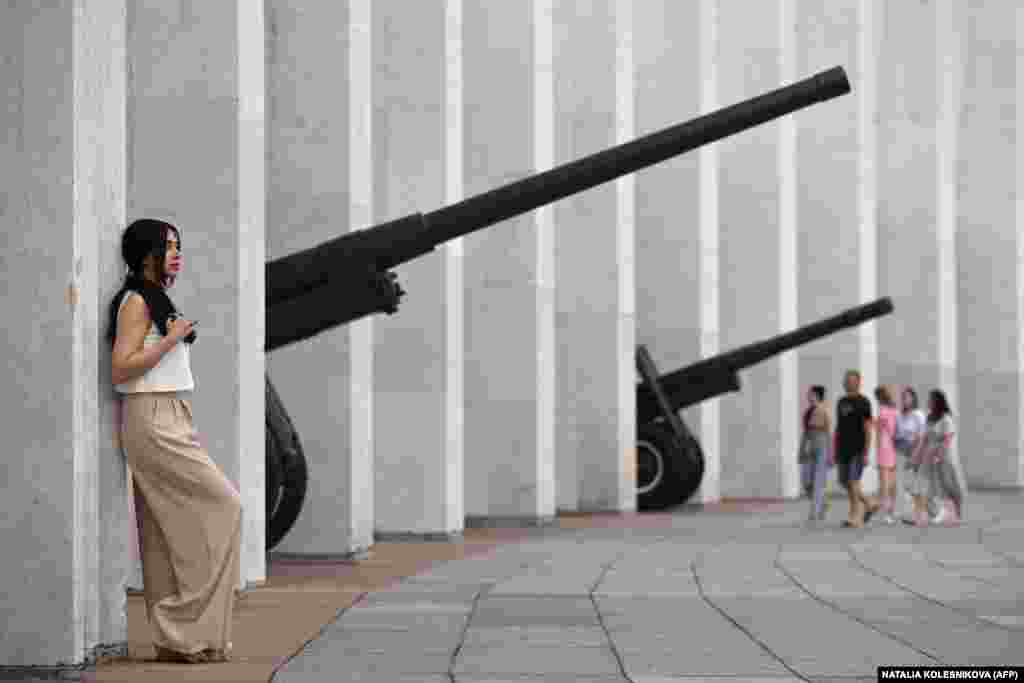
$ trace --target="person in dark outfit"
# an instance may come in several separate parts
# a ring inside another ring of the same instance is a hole
[[[844,377],[844,386],[846,393],[837,403],[836,416],[835,449],[839,480],[848,493],[850,504],[848,519],[843,523],[844,527],[862,527],[879,508],[879,503],[864,494],[861,481],[863,470],[867,463],[872,414],[871,402],[860,393],[861,377],[859,371],[849,370]]]

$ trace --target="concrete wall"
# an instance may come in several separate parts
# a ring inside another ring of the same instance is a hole
[[[556,271],[561,274],[556,286],[557,394],[556,449],[559,509],[624,510],[635,508],[635,486],[623,486],[630,479],[635,480],[635,401],[628,396],[634,385],[634,280],[632,271],[634,178],[627,178],[569,197],[552,207]],[[553,35],[555,164],[564,164],[634,138],[633,109],[632,7],[612,0],[585,2],[558,0],[553,4]]]
[[[0,648],[0,666],[76,664],[102,651],[123,650],[127,644],[124,583],[128,567],[125,465],[116,447],[114,402],[109,380],[109,346],[105,343],[106,304],[122,272],[114,265],[125,214],[125,3],[53,2],[38,10],[9,3],[0,8],[0,78],[4,127],[0,136],[0,177],[5,191],[0,206],[0,313],[10,322],[0,343],[6,399],[0,423],[6,442],[0,470],[6,488],[0,533],[6,546],[0,564],[0,620],[4,625]]]
[[[267,259],[271,259],[312,246],[350,230],[366,227],[374,220],[371,144],[371,11],[369,2],[332,3],[280,1],[267,2]],[[364,551],[373,541],[373,487],[372,318],[357,323],[329,330],[307,341],[276,350],[267,360],[268,371],[299,433],[308,463],[310,483],[304,508],[291,532],[277,548],[278,552],[341,555]]]
[[[544,271],[553,253],[547,212],[517,218],[465,238],[465,501],[467,518],[547,519],[554,514],[554,368],[550,344],[553,328],[553,282]],[[533,173],[554,158],[550,116],[553,88],[538,65],[550,64],[551,11],[549,2],[493,3],[478,0],[463,1],[464,129],[464,171],[466,195],[474,195]]]
[[[700,175],[705,168],[714,171],[714,157],[699,153],[681,156],[636,173],[636,343],[645,345],[663,373],[686,365],[701,356],[704,325],[708,322],[702,313],[702,299],[707,294],[717,295],[717,287],[710,286],[705,274],[717,252],[706,253],[702,248],[702,218],[708,209],[717,210],[717,193],[708,193]],[[704,114],[703,83],[714,62],[702,59],[702,50],[714,35],[714,17],[707,14],[708,3],[682,3],[669,1],[638,3],[634,9],[636,91],[635,95],[636,135],[644,135]],[[717,425],[703,430],[699,408],[685,411],[683,417],[706,448],[712,430],[717,434]],[[671,80],[676,87],[664,88],[664,81]],[[711,450],[706,454],[716,459],[718,450]]]
[[[959,160],[956,178],[959,202],[956,243],[959,292],[958,360],[959,404],[960,454],[968,476],[979,484],[1000,485],[1021,481],[1022,447],[1022,340],[1020,280],[1022,235],[1018,222],[1018,161],[1021,145],[1018,123],[1021,117],[1016,9],[1008,5],[988,5],[967,3],[962,30],[969,47],[965,55],[961,104],[958,110]]]
[[[240,585],[265,580],[264,437],[259,428],[264,416],[263,382],[264,146],[263,119],[264,82],[262,3],[252,0],[198,5],[148,0],[128,6],[128,220],[145,217],[166,219],[181,229],[183,272],[170,295],[184,315],[200,320],[191,356],[196,385],[193,398],[196,426],[204,446],[237,487],[244,502]]]
[[[448,282],[461,275],[460,245],[448,245],[397,269],[401,284],[409,292],[398,315],[376,320],[374,367],[375,435],[375,528],[379,534],[458,534],[463,528],[462,493],[461,365],[462,305]],[[376,220],[385,221],[419,211],[427,212],[459,197],[449,195],[449,177],[461,185],[461,147],[452,148],[449,141],[460,133],[454,115],[462,105],[458,92],[461,81],[459,62],[449,57],[461,44],[459,4],[436,0],[412,4],[398,0],[373,3],[373,109],[374,201]]]
[[[846,97],[797,114],[797,202],[798,228],[797,252],[799,325],[825,318],[874,298],[860,289],[860,266],[865,259],[861,249],[859,200],[859,101],[864,98],[857,42],[860,19],[857,0],[825,4],[808,0],[797,3],[798,73],[812,73],[835,63],[846,66],[854,91]],[[854,328],[802,348],[797,353],[799,360],[799,383],[802,399],[810,385],[820,384],[826,386],[831,406],[843,393],[842,379],[846,369],[860,368],[861,328]],[[789,421],[799,421],[800,415],[787,415]]]

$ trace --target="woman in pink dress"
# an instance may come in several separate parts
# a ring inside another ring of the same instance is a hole
[[[879,490],[881,506],[884,512],[883,520],[888,524],[895,523],[894,513],[896,497],[896,450],[893,442],[899,413],[895,406],[891,390],[885,386],[878,386],[874,392],[879,405],[876,434],[876,458],[879,475]]]

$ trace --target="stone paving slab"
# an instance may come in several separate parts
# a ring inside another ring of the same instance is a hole
[[[420,629],[426,629],[447,632],[464,629],[468,616],[461,616],[414,613],[384,613],[374,610],[347,611],[336,621],[327,626],[327,630],[344,629],[354,629],[367,630],[376,627],[405,631]]]
[[[641,675],[632,677],[633,683],[722,683],[734,677],[727,677],[717,676],[711,677],[695,677],[689,676],[681,677],[673,676],[669,677],[660,675],[654,676]],[[743,676],[741,679],[747,683],[800,683],[802,679],[794,677],[753,677]],[[872,677],[871,681],[876,680]]]
[[[535,676],[524,676],[480,675],[465,674],[454,676],[455,683],[634,683],[619,675],[585,676],[577,674],[551,674]]]
[[[760,597],[756,600],[718,600],[715,604],[796,671],[805,675],[864,675],[874,673],[876,664],[864,661],[867,654],[873,661],[895,666],[919,666],[936,664],[934,660],[864,625],[848,618],[809,597],[795,600],[782,600]]]
[[[538,538],[441,565],[384,592],[371,593],[343,615],[275,677],[274,681],[342,680],[310,677],[344,670],[347,681],[452,681],[459,683],[591,682],[672,683],[687,681],[874,681],[878,665],[1013,665],[1024,648],[1024,566],[1013,563],[1024,542],[1024,497],[972,495],[972,515],[963,527],[918,529],[902,525],[870,525],[862,530],[839,529],[838,519],[811,527],[804,522],[807,501],[781,506],[771,513],[679,514],[657,529],[543,529]]]
[[[327,669],[289,669],[286,674],[288,682],[303,683],[450,683],[451,679],[447,674],[404,674],[381,670]],[[283,669],[273,680],[281,680]]]
[[[784,675],[790,674],[779,662],[701,599],[688,598],[672,600],[626,600],[613,598],[599,600],[599,606],[615,648],[623,659],[627,672],[631,675],[679,675],[699,676],[728,674],[742,677]]]
[[[584,628],[578,627],[553,627],[547,626],[505,627],[487,628],[474,625],[466,632],[464,642],[467,647],[496,646],[504,644],[517,645],[581,647],[607,647],[609,642],[605,631],[599,627]]]
[[[590,647],[577,648],[556,646],[548,647],[504,643],[491,647],[465,647],[459,652],[454,669],[455,675],[466,674],[536,674],[559,673],[589,675],[615,675],[621,673],[618,661],[609,647],[594,648]]]

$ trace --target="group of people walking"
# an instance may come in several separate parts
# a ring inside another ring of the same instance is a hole
[[[911,386],[903,387],[896,403],[896,391],[890,386],[878,386],[873,393],[879,405],[877,417],[873,415],[871,402],[861,392],[861,374],[851,369],[844,377],[845,394],[837,401],[834,421],[828,406],[825,387],[816,384],[808,392],[809,407],[803,413],[803,433],[799,455],[804,492],[811,500],[810,521],[824,521],[828,506],[826,494],[830,468],[836,466],[839,482],[849,494],[849,511],[843,527],[862,528],[877,512],[888,525],[899,521],[921,527],[931,524],[957,525],[961,521],[963,500],[966,489],[962,469],[952,444],[955,426],[947,396],[939,389],[933,389],[928,396],[927,414],[919,408],[917,394]],[[878,496],[866,495],[861,480],[873,450],[879,478]]]

